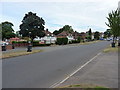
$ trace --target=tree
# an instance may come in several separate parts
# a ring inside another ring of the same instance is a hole
[[[64,27],[59,30],[64,31],[65,31],[69,33],[72,33],[73,31],[72,26],[66,25],[64,26],[62,26]]]
[[[110,28],[111,32],[113,35],[113,43],[115,43],[115,37],[116,39],[119,35],[120,37],[120,11],[118,9],[109,13],[107,18],[108,20],[108,25],[106,22],[106,25]]]
[[[111,37],[112,34],[110,29],[107,29],[104,33],[104,38],[106,38],[109,37],[107,38]]]
[[[66,25],[65,26],[64,25],[62,29],[61,27],[58,31],[56,30],[52,33],[56,35],[57,35],[62,32],[65,31],[69,33],[70,33],[74,32],[72,28],[72,26]]]
[[[91,40],[92,38],[92,32],[91,27],[88,32],[88,36],[89,34],[88,39]]]
[[[94,38],[97,40],[101,39],[99,38],[100,34],[97,30],[94,34]]]
[[[36,15],[36,13],[28,12],[28,14],[25,14],[25,16],[22,21],[22,24],[20,26],[20,33],[22,36],[23,37],[30,37],[33,43],[34,38],[39,37],[40,37],[40,38],[45,36],[44,29],[45,21],[41,18]]]
[[[12,29],[13,24],[11,22],[5,21],[7,22],[2,22],[0,26],[2,26],[2,40],[9,39],[16,36],[15,35],[13,28]]]
[[[16,37],[22,38],[21,37],[20,32],[18,31],[16,31]]]
[[[0,42],[2,39],[2,24],[0,24]]]
[[[54,35],[58,35],[60,32],[56,30],[53,32]]]

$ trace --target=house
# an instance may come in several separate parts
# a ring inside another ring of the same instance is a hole
[[[80,37],[80,33],[76,31],[72,33],[73,36],[75,40],[79,39],[77,38]]]
[[[94,40],[94,33],[92,33],[92,35],[91,39]]]
[[[85,41],[86,37],[86,33],[82,32],[80,34],[81,39]]]
[[[104,37],[104,33],[102,32],[100,32],[100,38],[103,38]]]
[[[55,36],[58,38],[65,38],[70,35],[69,34],[69,33],[65,31],[62,32]]]
[[[44,29],[45,36],[52,36],[52,33],[50,31],[49,32],[47,28],[45,31]]]
[[[21,40],[20,38],[16,37],[15,38],[11,38],[10,37],[9,42],[12,43],[12,41],[17,41],[17,42]]]
[[[68,42],[74,40],[74,38],[72,34],[67,32],[68,31],[64,31],[59,34],[55,36],[58,38],[68,38]]]
[[[48,44],[52,44],[50,43],[54,44],[56,41],[56,37],[49,31],[48,30],[49,29],[44,30],[45,36],[41,38],[37,37],[33,40],[40,41],[41,44],[45,44],[43,43]]]

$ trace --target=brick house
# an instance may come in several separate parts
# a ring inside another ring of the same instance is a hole
[[[53,44],[56,42],[56,37],[49,31],[48,30],[49,29],[44,30],[45,36],[41,38],[37,37],[33,40],[40,41],[41,44],[45,44],[43,43],[48,44],[54,43]]]
[[[76,31],[72,33],[73,36],[75,40],[77,40],[79,36],[80,37],[81,36],[79,32]]]
[[[74,40],[74,38],[72,34],[65,31],[64,31],[59,34],[55,36],[58,38],[68,38],[68,42]]]
[[[86,33],[82,32],[80,34],[81,39],[84,40],[86,39]]]

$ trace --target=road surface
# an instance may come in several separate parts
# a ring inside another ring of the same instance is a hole
[[[47,52],[43,52],[29,55],[17,57],[7,59],[3,59],[2,66],[2,78],[3,84],[2,82],[3,88],[48,88],[55,84],[55,83],[60,81],[67,77],[69,75],[79,67],[88,61],[100,52],[110,44],[110,42],[108,41],[102,41],[100,42],[99,42],[87,45],[73,46],[65,45],[67,46],[59,47],[62,49],[59,49],[51,50]]]

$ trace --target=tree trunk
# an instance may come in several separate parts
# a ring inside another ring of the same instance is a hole
[[[113,42],[111,44],[112,47],[115,47],[115,36],[113,36]]]
[[[118,37],[118,46],[120,46],[120,37]]]

